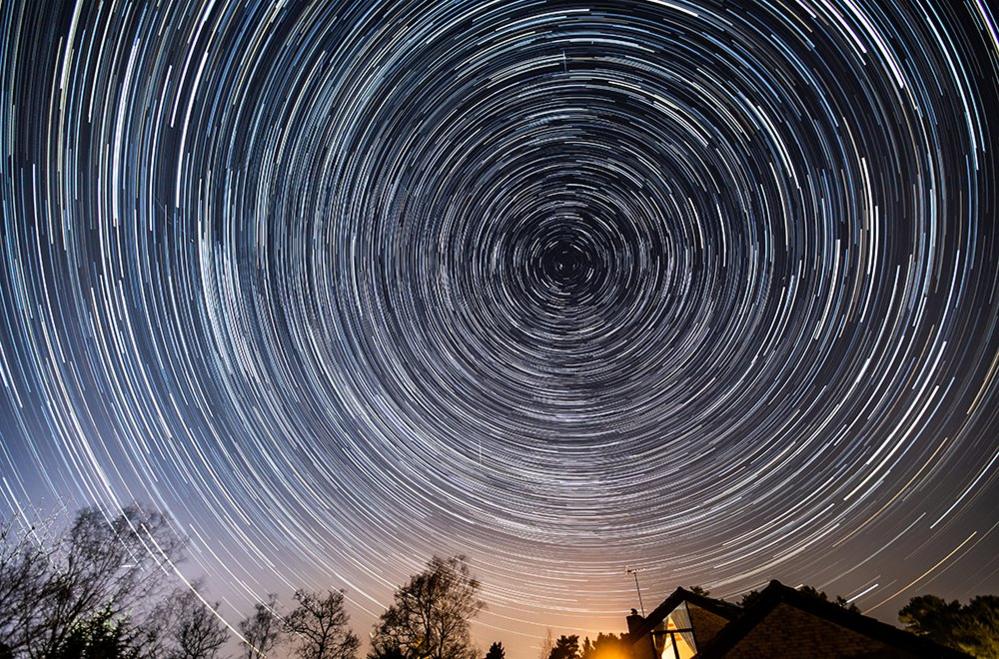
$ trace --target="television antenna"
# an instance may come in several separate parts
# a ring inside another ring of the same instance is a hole
[[[642,615],[644,618],[645,614],[644,605],[642,599],[639,582],[638,576],[639,568],[631,568],[626,566],[626,573],[633,575],[634,578]]]

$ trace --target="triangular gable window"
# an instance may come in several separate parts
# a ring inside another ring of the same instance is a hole
[[[664,621],[652,631],[657,654],[663,659],[691,659],[697,652],[691,621],[686,602],[682,602],[666,617]]]

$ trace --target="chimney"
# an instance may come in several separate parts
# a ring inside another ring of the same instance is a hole
[[[630,614],[627,618],[627,622],[632,645],[631,650],[633,659],[658,659],[655,650],[652,634],[647,631],[642,637],[636,636],[645,625],[645,621],[644,617],[638,614],[637,610],[632,609]]]

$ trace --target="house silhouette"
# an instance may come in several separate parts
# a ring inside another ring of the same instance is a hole
[[[930,657],[937,659],[964,658],[968,655],[787,586],[772,580],[753,602],[745,607],[678,588],[645,618],[633,610],[628,619],[628,641],[633,659],[752,659],[772,657],[820,659],[846,657],[870,659],[904,659]]]

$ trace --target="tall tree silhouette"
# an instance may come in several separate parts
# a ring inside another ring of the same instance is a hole
[[[478,598],[480,584],[472,575],[464,556],[457,556],[446,559],[434,556],[423,572],[413,576],[407,584],[396,590],[393,603],[382,615],[374,630],[372,644],[374,653],[398,649],[409,659],[474,659],[476,653],[470,642],[469,622],[485,606]]]
[[[344,592],[339,590],[331,590],[323,594],[297,590],[294,596],[297,606],[284,620],[284,629],[297,647],[298,655],[304,659],[353,659],[360,644],[359,638],[348,628],[349,617],[344,608]]]
[[[56,657],[75,652],[71,646],[92,656],[117,657],[147,651],[156,642],[149,619],[154,603],[166,591],[172,566],[183,560],[185,541],[173,531],[163,515],[134,504],[116,512],[87,507],[78,512],[72,524],[63,533],[54,533],[52,523],[19,535],[10,522],[0,527],[0,649],[10,657]]]
[[[272,593],[267,596],[266,603],[257,603],[254,608],[254,612],[240,623],[240,630],[245,640],[241,642],[247,659],[257,659],[265,657],[276,647],[281,638],[280,622],[276,614],[277,600],[277,595]]]
[[[219,606],[217,601],[209,607],[195,591],[201,587],[198,582],[191,588],[177,589],[158,609],[156,616],[161,627],[156,630],[158,646],[154,656],[170,659],[215,659],[229,637],[229,631],[215,613]]]

